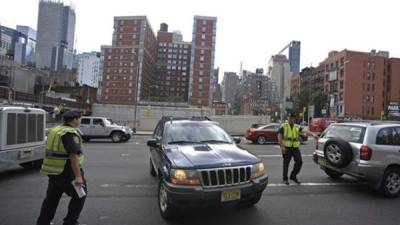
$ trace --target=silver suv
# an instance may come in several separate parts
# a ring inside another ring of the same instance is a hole
[[[316,149],[314,153],[314,162],[318,164],[325,173],[332,178],[336,179],[345,174],[373,183],[387,197],[393,198],[400,196],[400,122],[359,122],[355,123],[339,123],[331,124],[321,135],[317,143]]]
[[[129,127],[117,125],[110,120],[106,118],[102,117],[82,117],[81,122],[79,129],[82,133],[82,137],[84,141],[88,141],[91,139],[106,138],[110,138],[113,142],[117,142],[128,141],[132,137],[133,131]]]

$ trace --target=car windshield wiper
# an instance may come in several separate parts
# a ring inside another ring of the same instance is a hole
[[[226,143],[230,144],[232,143],[228,141],[218,140],[204,140],[200,142],[205,143]]]
[[[167,143],[169,144],[198,144],[202,142],[190,141],[180,140],[178,141],[173,141]]]

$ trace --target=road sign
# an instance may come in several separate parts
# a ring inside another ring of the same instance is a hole
[[[396,116],[400,116],[400,107],[398,102],[390,102],[388,106],[388,114],[391,115]]]
[[[308,108],[308,115],[309,119],[311,116],[313,119],[314,115],[315,107],[314,105],[309,105]]]

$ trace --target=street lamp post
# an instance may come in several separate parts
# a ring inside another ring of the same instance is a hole
[[[137,58],[136,72],[135,81],[135,97],[134,114],[134,128],[133,128],[136,133],[137,127],[137,113],[138,97],[138,86],[139,80],[138,80],[140,68],[140,63],[138,54],[136,54]]]

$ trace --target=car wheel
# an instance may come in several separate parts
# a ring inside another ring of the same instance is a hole
[[[24,163],[18,164],[22,167],[26,169],[36,169],[40,168],[43,162],[43,160],[41,159],[39,160],[37,160]]]
[[[400,192],[400,168],[392,167],[386,170],[383,177],[381,186],[381,190],[384,195],[389,198],[394,198],[399,196]]]
[[[122,136],[121,132],[113,132],[111,135],[112,142],[117,143],[122,141]]]
[[[255,196],[240,202],[239,203],[238,207],[248,208],[252,207],[259,202],[262,196],[262,193],[257,193]]]
[[[164,183],[162,179],[160,179],[158,187],[158,203],[160,212],[163,218],[167,219],[168,220],[172,220],[176,219],[177,213],[177,207],[174,205],[170,203],[170,201],[169,196]]]
[[[150,172],[151,176],[156,177],[156,175],[157,175],[152,162],[150,158]]]
[[[324,151],[325,159],[326,157],[328,163],[333,166],[337,168],[343,168],[347,166],[351,161],[353,157],[352,149],[349,143],[341,139],[336,138],[332,138],[325,143]]]
[[[326,168],[324,168],[325,173],[331,178],[334,179],[338,179],[342,177],[343,175],[344,174],[339,172]]]
[[[266,139],[264,136],[258,136],[257,139],[257,143],[260,144],[265,144],[267,140]]]

